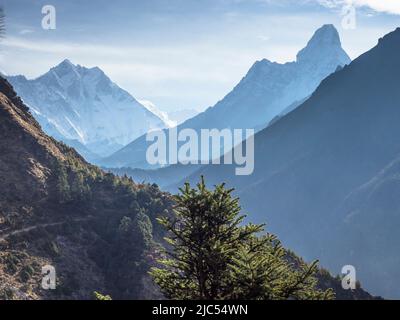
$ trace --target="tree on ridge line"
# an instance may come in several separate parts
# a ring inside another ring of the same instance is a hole
[[[292,299],[333,299],[334,295],[331,289],[324,291],[317,289],[317,280],[314,276],[318,270],[318,261],[308,264],[298,260],[295,264],[276,236],[269,234],[260,235],[265,225],[243,224],[244,216],[240,214],[239,199],[232,196],[233,189],[226,189],[224,184],[217,185],[213,191],[207,190],[203,176],[195,189],[187,183],[174,198],[176,203],[173,217],[163,217],[158,219],[168,232],[166,249],[159,260],[159,266],[152,268],[150,273],[166,298],[185,300],[269,300]]]

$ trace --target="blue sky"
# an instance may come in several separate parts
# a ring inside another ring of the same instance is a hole
[[[216,103],[236,85],[255,61],[264,58],[280,62],[292,61],[317,28],[326,23],[333,23],[341,35],[343,46],[353,59],[376,44],[378,38],[400,26],[400,0],[353,0],[357,15],[356,29],[342,29],[342,6],[352,0],[144,0],[80,0],[0,0],[7,14],[7,38],[3,40],[0,50],[0,69],[9,74],[23,74],[30,78],[38,76],[66,58],[77,64],[100,67],[118,84],[139,99],[150,100],[163,110],[168,111],[193,108],[202,110]],[[42,5],[53,4],[57,11],[57,30],[45,30],[41,29]]]

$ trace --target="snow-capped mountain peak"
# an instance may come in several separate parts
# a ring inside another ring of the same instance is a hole
[[[30,106],[32,111],[46,132],[56,138],[67,142],[72,140],[76,140],[87,147],[91,152],[103,156],[113,152],[150,130],[165,128],[167,125],[162,118],[141,104],[127,92],[119,87],[98,67],[88,68],[73,64],[70,60],[66,59],[43,75],[30,81],[23,76],[7,77],[24,101]]]
[[[318,29],[314,34],[307,44],[308,45],[297,54],[297,62],[308,62],[317,61],[321,59],[324,55],[331,58],[339,58],[341,63],[349,63],[350,59],[347,54],[342,48],[339,34],[336,28],[332,24],[327,24]]]
[[[139,102],[151,112],[158,116],[161,119],[166,123],[167,127],[172,128],[178,125],[177,124],[177,123],[169,118],[169,117],[168,113],[163,111],[158,108],[155,104],[148,100],[139,100]]]

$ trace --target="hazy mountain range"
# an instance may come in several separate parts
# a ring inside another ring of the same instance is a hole
[[[251,221],[266,222],[271,230],[280,236],[284,243],[309,259],[317,258],[332,271],[339,273],[342,266],[350,264],[356,267],[358,277],[372,293],[390,297],[400,297],[400,237],[397,229],[400,225],[400,79],[400,28],[379,40],[378,45],[323,81],[315,92],[303,104],[256,135],[255,140],[255,172],[249,176],[236,176],[234,165],[203,166],[188,179],[192,183],[198,181],[200,175],[204,175],[210,185],[223,181],[235,188]]]
[[[247,129],[253,128],[257,130],[264,128],[272,119],[280,114],[291,105],[302,100],[311,94],[323,79],[336,70],[339,66],[343,66],[349,63],[350,59],[342,48],[338,32],[333,25],[325,25],[315,32],[305,48],[298,53],[296,61],[287,63],[281,64],[264,59],[255,63],[244,77],[234,89],[213,107],[181,124],[178,129],[190,128],[195,130],[206,129],[223,129],[227,128],[236,129],[242,128]],[[149,166],[145,158],[145,151],[149,144],[144,135],[99,163],[104,166],[113,167],[147,168]]]

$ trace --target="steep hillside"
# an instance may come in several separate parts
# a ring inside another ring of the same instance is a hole
[[[338,241],[344,246],[352,245],[351,259],[359,261],[364,273],[368,272],[371,276],[369,280],[371,287],[383,287],[384,292],[394,293],[392,297],[397,297],[398,287],[398,282],[392,280],[400,277],[399,267],[400,263],[398,237],[398,232],[400,212],[400,158],[395,159],[369,180],[353,190],[335,211],[343,220],[343,237]]]
[[[0,78],[0,191],[0,298],[29,299],[91,299],[95,290],[110,294],[117,298],[146,298],[158,296],[147,276],[147,270],[153,262],[157,246],[154,241],[160,239],[160,227],[154,223],[156,216],[167,213],[171,205],[170,198],[153,186],[136,185],[129,179],[116,177],[88,164],[73,150],[45,135],[26,107],[16,95],[9,83]],[[57,274],[57,290],[41,290],[41,268],[46,265],[55,266]]]

